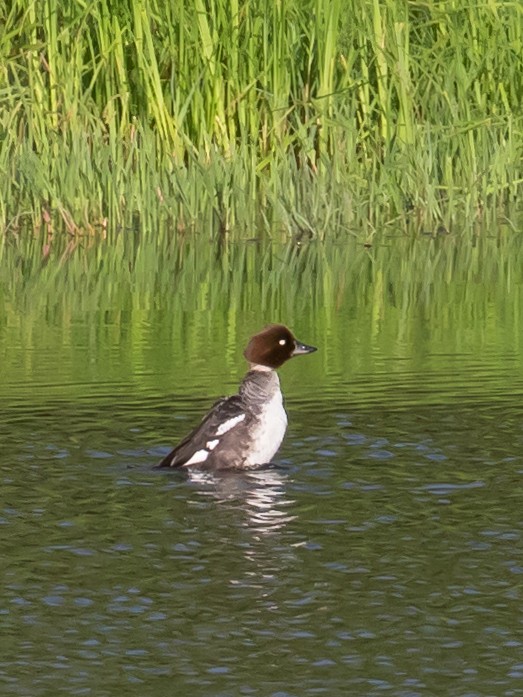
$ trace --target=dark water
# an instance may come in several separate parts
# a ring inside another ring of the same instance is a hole
[[[0,297],[0,551],[0,695],[157,695],[310,697],[314,695],[415,695],[523,696],[523,390],[521,258],[493,247],[461,259],[456,249],[443,247],[409,256],[415,268],[406,271],[404,250],[354,251],[340,261],[340,252],[317,251],[299,277],[282,250],[272,251],[269,281],[257,276],[257,251],[246,257],[239,279],[221,257],[204,278],[193,272],[167,268],[174,290],[155,274],[99,275],[94,260],[45,270],[3,285]],[[287,437],[272,467],[253,473],[213,477],[151,471],[151,467],[219,395],[233,391],[245,368],[240,353],[248,335],[270,320],[289,322],[301,339],[319,346],[317,354],[296,359],[280,370],[290,421]]]

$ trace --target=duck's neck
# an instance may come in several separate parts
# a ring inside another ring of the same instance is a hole
[[[251,371],[268,372],[275,372],[273,368],[261,364],[253,363],[249,363],[249,372]]]
[[[273,398],[278,393],[280,393],[280,384],[278,375],[276,371],[270,368],[256,364],[251,364],[250,369],[245,376],[240,386],[240,394],[248,401],[254,403],[263,403]]]

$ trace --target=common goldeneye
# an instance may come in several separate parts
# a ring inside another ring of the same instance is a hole
[[[287,416],[284,409],[279,379],[276,370],[292,357],[313,352],[318,349],[299,342],[285,325],[271,324],[251,338],[244,352],[250,367],[239,387],[238,394],[218,400],[199,425],[168,454],[156,467],[194,467],[210,469],[250,468],[269,463],[281,445],[287,426]]]

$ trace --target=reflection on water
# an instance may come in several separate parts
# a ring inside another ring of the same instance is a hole
[[[255,251],[230,252],[231,267],[203,267],[192,253],[177,268],[175,293],[172,269],[158,262],[130,281],[88,274],[88,262],[72,262],[63,285],[49,264],[37,278],[0,287],[0,537],[1,695],[95,694],[99,697],[159,695],[174,691],[196,697],[244,695],[293,697],[465,695],[515,697],[523,682],[522,598],[523,350],[519,293],[523,272],[521,257],[498,248],[458,250],[450,237],[435,245],[408,244],[373,250],[304,248],[296,257],[284,250],[257,258]],[[321,348],[306,365],[287,365],[280,371],[289,419],[289,431],[274,466],[247,473],[163,473],[150,469],[219,395],[234,392],[245,367],[241,353],[245,338],[265,320],[284,320]]]
[[[205,496],[211,496],[223,504],[230,504],[244,513],[246,524],[254,532],[266,535],[279,531],[296,517],[291,513],[294,500],[288,497],[287,491],[288,473],[273,466],[269,466],[248,472],[219,472],[215,473],[193,470],[188,473],[188,477],[199,493]]]

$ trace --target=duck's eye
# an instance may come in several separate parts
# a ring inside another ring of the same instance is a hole
[[[286,345],[287,342],[286,339],[280,339],[279,341],[279,345],[283,346]]]

